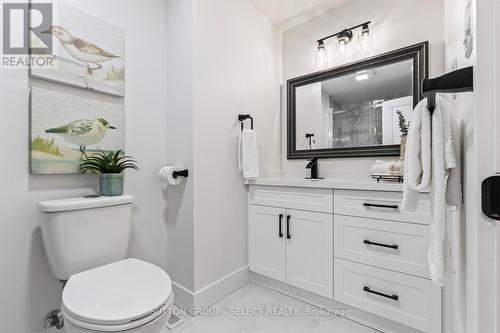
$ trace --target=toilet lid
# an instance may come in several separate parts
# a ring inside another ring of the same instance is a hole
[[[127,259],[76,274],[70,277],[63,291],[62,304],[63,310],[75,319],[90,323],[113,325],[126,323],[151,314],[163,306],[171,294],[171,281],[167,273],[155,265],[136,259]]]

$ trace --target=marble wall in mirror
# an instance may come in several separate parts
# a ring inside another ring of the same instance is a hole
[[[397,155],[401,136],[398,113],[399,110],[408,121],[414,106],[421,96],[419,84],[427,71],[425,64],[426,42],[416,46],[399,50],[357,63],[351,64],[345,68],[339,68],[314,74],[289,81],[288,90],[289,131],[288,146],[289,158],[318,157]]]
[[[400,144],[400,135],[397,111],[402,111],[407,120],[413,107],[412,85],[413,79],[413,64],[411,60],[405,60],[400,62],[323,81],[310,84],[297,88],[296,93],[296,109],[297,115],[296,146],[297,150],[364,146]]]

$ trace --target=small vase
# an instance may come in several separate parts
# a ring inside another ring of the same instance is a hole
[[[400,152],[400,160],[404,160],[405,154],[406,149],[407,135],[403,135],[402,137],[401,135]]]
[[[119,173],[111,174],[99,174],[99,194],[102,196],[118,196],[123,194],[123,174]]]

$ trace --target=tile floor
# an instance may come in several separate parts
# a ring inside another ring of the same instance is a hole
[[[278,333],[377,333],[378,331],[341,317],[327,313],[319,313],[311,314],[312,311],[321,311],[319,308],[256,283],[253,283],[229,295],[207,310],[211,314],[205,314],[195,317],[185,315],[185,321],[172,330],[166,329],[164,333]]]

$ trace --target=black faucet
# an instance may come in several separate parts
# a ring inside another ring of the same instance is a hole
[[[318,158],[310,158],[312,159],[308,160],[310,162],[306,165],[306,169],[311,169],[311,175],[310,177],[306,177],[306,179],[323,179],[319,177],[318,176],[318,166],[319,166],[318,162]]]

